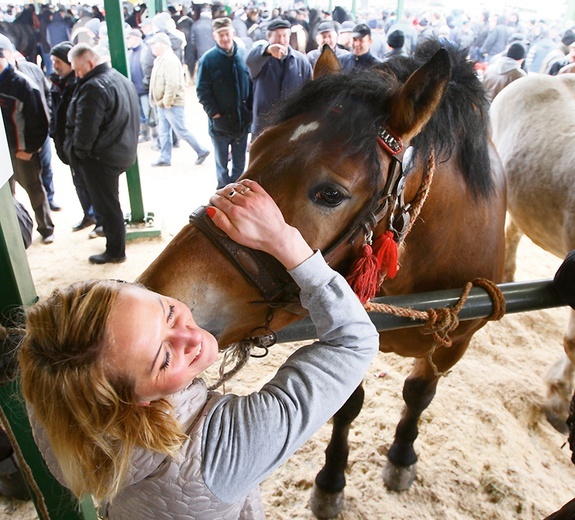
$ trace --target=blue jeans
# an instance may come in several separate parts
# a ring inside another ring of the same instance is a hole
[[[161,107],[157,107],[158,120],[159,124],[160,152],[160,161],[171,163],[171,158],[173,145],[172,136],[172,129],[178,138],[187,142],[195,151],[198,155],[202,155],[207,152],[188,129],[185,123],[183,106],[173,106],[168,109]]]
[[[245,169],[248,132],[238,139],[227,137],[217,136],[211,135],[215,153],[215,157],[217,181],[217,189],[223,188],[229,183],[234,182],[241,176]],[[231,156],[232,166],[231,175],[229,174],[228,165],[229,151],[231,146]]]
[[[52,152],[51,151],[51,141],[49,135],[46,139],[39,152],[39,156],[42,170],[41,175],[42,183],[46,192],[49,203],[53,202],[54,193],[53,176],[53,171],[51,165]]]
[[[147,124],[149,113],[150,111],[149,96],[150,95],[146,94],[139,95],[140,117],[140,122],[143,124]]]

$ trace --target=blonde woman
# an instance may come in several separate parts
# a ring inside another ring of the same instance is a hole
[[[247,396],[223,395],[208,391],[200,373],[217,360],[218,345],[214,337],[195,323],[190,311],[183,303],[131,284],[107,280],[77,283],[30,308],[20,358],[23,390],[38,444],[53,474],[79,497],[87,492],[106,505],[107,519],[260,519],[265,517],[257,485],[282,463],[342,406],[361,380],[378,347],[378,335],[360,303],[343,278],[328,267],[319,252],[314,253],[296,229],[286,224],[276,204],[256,182],[244,180],[220,190],[211,198],[208,212],[217,226],[240,244],[267,252],[279,260],[301,288],[301,300],[316,324],[319,341],[296,351],[262,389]]]

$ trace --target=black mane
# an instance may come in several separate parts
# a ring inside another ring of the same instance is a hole
[[[323,141],[336,139],[344,145],[343,153],[347,156],[364,157],[371,171],[379,171],[379,161],[376,148],[376,132],[380,125],[384,124],[390,96],[412,73],[426,62],[439,48],[444,47],[449,52],[452,68],[451,79],[440,107],[422,131],[412,142],[417,158],[427,158],[433,149],[438,162],[446,161],[455,154],[466,183],[475,196],[486,197],[490,194],[493,184],[491,176],[487,137],[488,123],[488,106],[480,80],[476,76],[473,65],[467,58],[467,51],[456,48],[448,43],[442,45],[438,40],[429,40],[416,48],[414,57],[397,57],[369,70],[357,73],[328,75],[308,83],[282,106],[276,115],[278,123],[301,114],[310,113],[322,120],[321,128],[314,134],[314,138]]]

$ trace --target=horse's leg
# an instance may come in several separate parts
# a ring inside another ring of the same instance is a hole
[[[416,476],[416,468],[417,456],[413,446],[418,434],[418,423],[421,415],[434,398],[438,381],[440,376],[435,374],[433,368],[426,358],[416,360],[411,373],[404,383],[403,394],[405,405],[401,418],[396,429],[394,440],[387,454],[387,461],[383,471],[383,479],[387,488],[394,491],[401,491],[409,489]],[[469,343],[471,335],[466,335],[465,338],[453,343],[452,347],[438,349],[433,356],[433,361],[439,373],[445,373],[461,358]]]
[[[327,519],[337,516],[341,511],[343,505],[344,489],[346,482],[344,473],[347,465],[349,451],[348,436],[351,425],[360,412],[364,401],[364,390],[361,384],[354,392],[347,401],[333,417],[333,426],[331,439],[326,450],[325,465],[317,475],[310,502],[310,507],[316,518]]]
[[[514,279],[516,268],[516,256],[519,243],[524,233],[519,228],[515,223],[510,215],[508,213],[508,222],[505,233],[505,255],[504,278],[504,282],[512,282]]]
[[[567,330],[564,339],[564,352],[561,356],[552,366],[546,376],[545,381],[547,388],[547,398],[543,408],[545,415],[552,426],[560,432],[566,434],[569,432],[565,422],[569,412],[569,407],[573,391],[573,376],[575,372],[575,312],[570,308],[570,316]]]

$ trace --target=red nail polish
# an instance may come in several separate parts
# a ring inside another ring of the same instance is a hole
[[[216,212],[215,208],[211,206],[207,206],[205,209],[207,215],[212,219]]]

